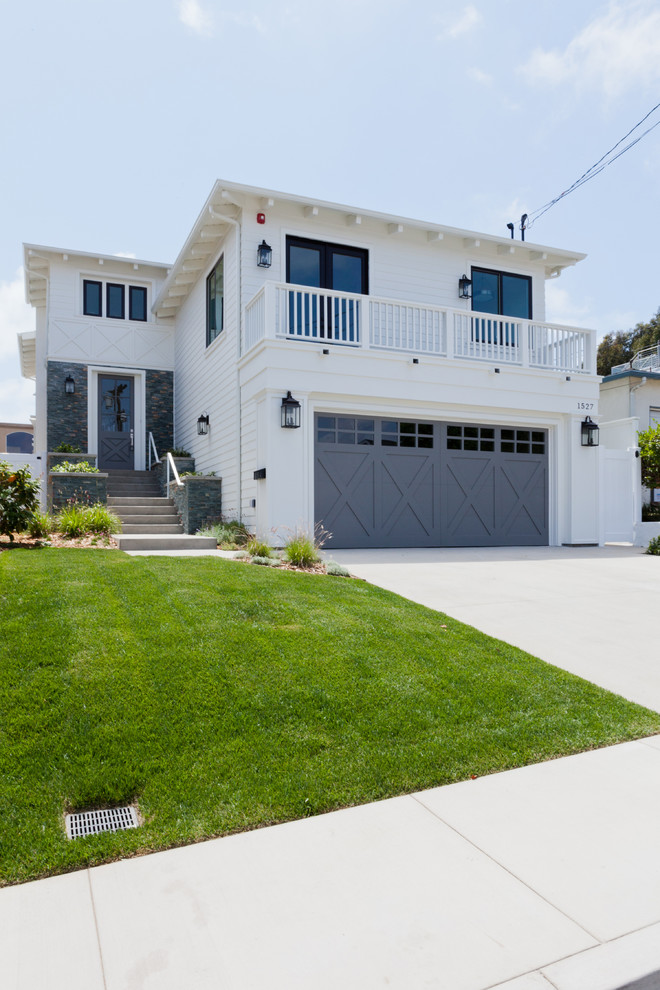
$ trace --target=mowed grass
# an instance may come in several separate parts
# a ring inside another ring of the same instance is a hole
[[[426,788],[660,731],[660,717],[459,623],[362,582],[260,568],[215,559],[131,558],[114,551],[47,550],[6,552],[0,555],[0,883],[13,883],[126,856]],[[144,824],[137,830],[66,841],[63,822],[64,811],[110,806],[137,800]]]

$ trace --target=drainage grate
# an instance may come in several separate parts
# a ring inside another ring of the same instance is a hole
[[[84,812],[68,814],[65,817],[67,836],[70,839],[102,832],[113,832],[138,827],[139,823],[135,807],[130,806],[109,809],[101,809]]]

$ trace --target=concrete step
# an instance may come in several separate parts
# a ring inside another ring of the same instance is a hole
[[[173,550],[196,549],[217,549],[217,543],[214,538],[189,535],[180,535],[158,536],[145,533],[141,534],[115,534],[114,538],[121,550]]]
[[[160,497],[152,496],[145,497],[125,496],[108,496],[107,503],[109,508],[113,508],[124,506],[143,506],[147,507],[154,506],[164,506],[173,504],[171,500],[161,496]]]
[[[142,535],[169,534],[167,535],[178,534],[183,535],[183,529],[181,525],[177,523],[154,523],[142,521],[140,524],[126,524],[122,519],[122,534],[131,535],[135,534]]]
[[[159,487],[151,486],[146,487],[134,486],[107,486],[107,493],[109,497],[162,497],[162,491]]]
[[[122,522],[122,526],[125,532],[127,525],[135,525],[143,527],[150,527],[154,525],[179,525],[179,517],[173,509],[170,513],[144,514],[124,513],[120,512],[116,514]]]
[[[128,514],[139,516],[150,516],[156,514],[165,514],[169,515],[176,514],[176,508],[171,504],[166,503],[161,505],[125,504],[117,504],[112,507],[114,512],[120,516]]]

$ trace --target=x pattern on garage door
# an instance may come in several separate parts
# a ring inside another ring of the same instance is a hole
[[[328,546],[349,547],[548,545],[548,460],[546,431],[495,426],[470,426],[446,423],[359,418],[318,414],[316,418],[315,461],[316,518],[332,535]]]

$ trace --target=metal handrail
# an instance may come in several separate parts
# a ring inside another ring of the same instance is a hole
[[[152,432],[150,430],[148,434],[148,439],[149,455],[148,459],[149,471],[152,467],[152,451],[153,449],[154,460],[154,464],[159,464],[162,462],[158,456],[157,450]]]
[[[171,452],[168,451],[166,456],[167,458],[167,477],[166,481],[168,494],[169,493],[170,477],[170,468],[174,476],[174,480],[178,487],[183,487],[183,483],[180,478]]]

